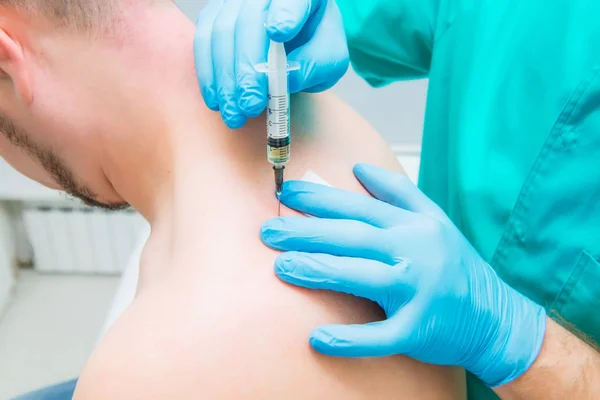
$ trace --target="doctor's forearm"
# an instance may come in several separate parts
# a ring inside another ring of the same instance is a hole
[[[519,378],[508,384],[495,389],[496,393],[504,400],[557,399],[588,399],[597,398],[600,394],[600,354],[590,346],[556,323],[548,318],[544,343],[537,359],[529,370]]]

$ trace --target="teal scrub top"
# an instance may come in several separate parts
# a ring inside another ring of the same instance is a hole
[[[506,282],[596,342],[600,342],[600,152],[600,0],[337,0],[343,15],[354,69],[373,86],[382,86],[395,81],[416,78],[429,78],[419,187],[432,199],[441,206],[476,248]],[[468,376],[469,399],[492,399],[497,397],[473,377]]]

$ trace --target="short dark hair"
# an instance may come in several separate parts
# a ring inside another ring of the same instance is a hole
[[[78,31],[91,31],[100,26],[102,26],[104,21],[108,21],[113,13],[115,4],[115,0],[0,0],[0,7],[5,7],[12,8],[28,15],[35,15],[47,18],[60,26],[68,28],[73,28]]]

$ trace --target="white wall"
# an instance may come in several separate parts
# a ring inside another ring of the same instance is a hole
[[[5,200],[26,200],[30,201],[41,200],[49,200],[64,201],[66,197],[58,192],[47,188],[30,179],[25,177],[15,170],[0,157],[0,201]]]
[[[1,201],[0,204],[0,316],[2,315],[9,299],[10,293],[14,284],[14,248],[15,250],[10,216],[6,207]]]
[[[375,127],[378,132],[395,148],[400,149],[405,146],[412,148],[421,146],[421,142],[427,87],[427,80],[400,82],[381,88],[375,89],[371,87],[351,69],[343,79],[333,88],[334,92],[347,102]]]

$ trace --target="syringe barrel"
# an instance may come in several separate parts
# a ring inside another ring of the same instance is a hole
[[[290,100],[288,90],[288,72],[287,59],[283,43],[278,43],[271,41],[271,45],[269,51],[267,64],[268,86],[267,132],[268,136],[267,151],[267,157],[270,163],[279,168],[286,164],[290,158]]]
[[[290,116],[289,95],[287,94],[276,96],[278,95],[269,94],[268,98],[267,121],[267,133],[269,138],[281,139],[289,136],[290,132]]]
[[[273,137],[278,139],[288,136],[290,131],[289,120],[289,104],[288,81],[287,61],[284,44],[271,41],[268,57],[268,91],[267,130],[269,138]]]

